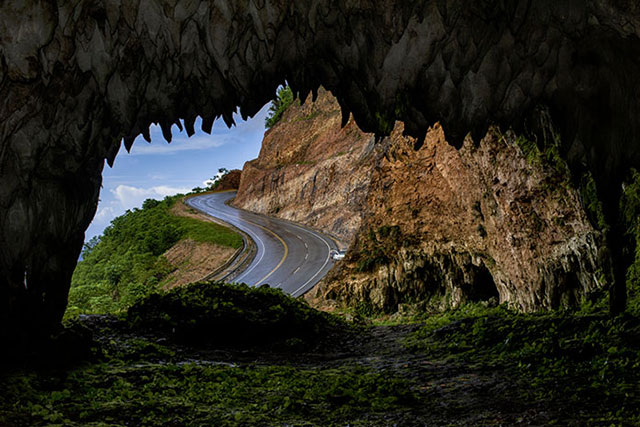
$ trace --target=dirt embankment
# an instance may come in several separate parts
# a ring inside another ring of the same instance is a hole
[[[221,266],[237,253],[235,249],[205,242],[197,242],[191,239],[185,239],[180,241],[163,254],[171,266],[176,269],[165,279],[165,289],[169,289],[177,286],[181,286],[201,280],[206,276]],[[202,221],[211,221],[210,218],[192,209],[178,201],[172,208],[170,212],[174,215],[192,218]]]

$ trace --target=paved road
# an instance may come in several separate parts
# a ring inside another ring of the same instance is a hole
[[[293,296],[300,296],[313,287],[333,266],[333,262],[329,256],[329,251],[337,248],[336,243],[330,238],[300,225],[237,209],[225,204],[229,199],[235,197],[236,191],[210,194],[189,198],[185,203],[206,214],[231,224],[249,235],[256,245],[257,251],[253,261],[242,271],[226,280],[230,281],[244,283],[254,286],[265,284],[282,289]]]

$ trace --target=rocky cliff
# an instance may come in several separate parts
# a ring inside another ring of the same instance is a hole
[[[361,132],[353,120],[349,120],[345,127],[341,127],[341,112],[334,99],[325,90],[320,90],[318,100],[302,105],[295,103],[285,112],[280,122],[266,133],[258,159],[245,163],[242,173],[238,194],[234,203],[238,207],[303,223],[333,235],[343,241],[350,242],[360,226],[373,171],[373,165],[377,163],[374,136]]]
[[[477,145],[467,139],[459,151],[449,145],[440,126],[433,126],[419,150],[414,139],[402,136],[403,126],[399,122],[390,137],[376,144],[372,135],[361,132],[350,122],[341,129],[339,106],[328,93],[321,91],[316,104],[292,106],[276,126],[266,134],[259,158],[245,164],[236,206],[298,221],[337,235],[352,244],[347,259],[339,264],[306,298],[318,305],[341,303],[365,303],[381,309],[395,310],[399,304],[435,298],[439,304],[454,306],[466,300],[486,300],[492,298],[528,310],[572,305],[599,287],[597,276],[599,236],[587,219],[577,193],[570,184],[566,167],[557,156],[552,132],[542,151],[534,143],[510,132],[502,133],[493,127]]]

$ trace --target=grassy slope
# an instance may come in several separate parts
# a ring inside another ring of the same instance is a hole
[[[152,200],[146,201],[141,209],[134,209],[113,220],[99,241],[93,241],[88,244],[83,253],[83,259],[76,268],[72,281],[66,318],[70,318],[80,314],[98,314],[122,312],[141,298],[159,290],[163,280],[173,269],[162,255],[167,250],[182,239],[189,238],[199,242],[207,242],[227,247],[238,248],[242,246],[242,238],[236,233],[215,223],[205,222],[191,218],[179,217],[169,214],[174,203],[180,203],[181,196],[172,196],[160,202]]]

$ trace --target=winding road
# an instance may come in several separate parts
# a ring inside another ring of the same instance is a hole
[[[327,236],[294,223],[234,208],[225,203],[237,195],[235,191],[195,196],[186,200],[188,205],[212,217],[232,225],[247,234],[255,242],[256,250],[254,258],[247,266],[225,278],[226,281],[244,283],[253,286],[268,284],[273,287],[281,288],[285,292],[294,296],[300,296],[313,287],[333,267],[333,262],[329,255],[330,250],[338,249],[336,243]]]

